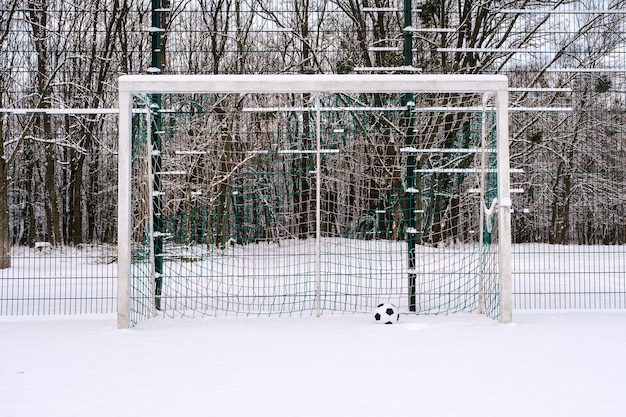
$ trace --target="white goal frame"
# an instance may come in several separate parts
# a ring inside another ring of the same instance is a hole
[[[400,74],[359,74],[323,75],[303,74],[299,75],[128,75],[119,77],[119,115],[118,234],[117,328],[129,328],[131,324],[130,310],[131,244],[131,176],[132,116],[133,96],[139,94],[179,93],[183,94],[216,93],[226,94],[231,93],[398,93],[472,93],[492,96],[495,104],[497,132],[498,194],[497,200],[498,230],[500,322],[505,323],[512,321],[511,243],[511,216],[508,115],[508,78],[502,75],[452,75]]]

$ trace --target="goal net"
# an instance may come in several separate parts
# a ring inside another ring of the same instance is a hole
[[[178,316],[323,314],[329,312],[372,312],[380,302],[390,302],[406,313],[429,314],[469,311],[483,313],[505,322],[511,320],[510,215],[508,147],[507,82],[504,76],[408,75],[308,75],[120,76],[120,98],[118,306],[118,327],[128,327],[154,315]]]

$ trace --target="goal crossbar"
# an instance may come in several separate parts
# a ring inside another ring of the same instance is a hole
[[[232,93],[239,92],[262,93],[356,93],[360,92],[375,93],[402,93],[406,92],[451,93],[482,93],[508,90],[508,78],[502,75],[470,75],[372,74],[313,75],[309,74],[287,75],[223,75],[128,75],[119,77],[119,92],[121,96],[127,93]]]
[[[129,240],[121,238],[131,235],[132,224],[131,219],[132,209],[131,205],[132,111],[134,96],[145,94],[188,94],[207,93],[230,94],[258,93],[262,94],[303,93],[471,93],[491,97],[496,113],[497,157],[499,169],[507,175],[498,175],[498,213],[499,254],[498,258],[500,278],[499,290],[500,304],[500,321],[506,323],[512,320],[510,233],[510,201],[508,110],[508,78],[502,75],[369,74],[314,75],[304,74],[300,75],[127,75],[119,77],[119,166],[118,237],[118,328],[130,328],[130,303],[131,249]]]

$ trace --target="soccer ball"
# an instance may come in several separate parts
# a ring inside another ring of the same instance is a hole
[[[398,308],[394,305],[390,303],[382,303],[377,306],[374,316],[376,323],[385,324],[392,324],[399,320],[399,312]]]

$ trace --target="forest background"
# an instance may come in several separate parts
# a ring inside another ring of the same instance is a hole
[[[13,245],[107,243],[116,242],[117,142],[117,78],[123,74],[153,73],[172,74],[338,73],[411,72],[455,74],[506,74],[511,85],[511,166],[522,173],[513,176],[513,240],[520,243],[620,245],[626,241],[624,102],[626,12],[624,1],[484,0],[427,0],[404,3],[386,0],[180,0],[87,0],[79,2],[52,0],[3,0],[0,13],[0,268],[10,267]],[[373,163],[372,175],[379,172]]]

